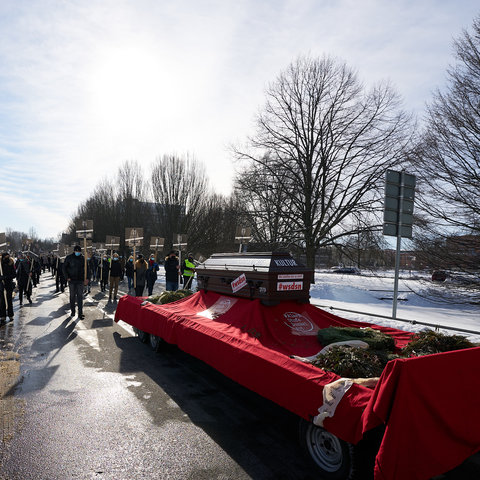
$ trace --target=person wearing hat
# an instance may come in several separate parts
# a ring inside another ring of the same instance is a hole
[[[193,253],[188,253],[188,254],[187,258],[183,261],[183,278],[184,288],[186,289],[190,289],[192,284],[192,282],[195,272],[195,265],[193,255]]]
[[[64,275],[68,283],[70,295],[70,301],[71,317],[75,316],[75,307],[78,306],[78,316],[80,319],[84,319],[83,308],[83,293],[84,287],[89,281],[85,279],[85,266],[84,258],[81,252],[81,248],[79,245],[75,245],[73,253],[66,257],[63,266]]]
[[[16,276],[13,259],[10,256],[6,251],[1,257],[0,286],[0,325],[6,322],[7,314],[12,322],[14,318],[13,305],[13,298],[14,280]]]

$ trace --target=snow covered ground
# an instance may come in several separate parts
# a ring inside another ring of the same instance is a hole
[[[364,272],[360,275],[341,274],[318,270],[315,275],[315,284],[311,286],[311,302],[341,317],[359,321],[369,322],[415,332],[429,327],[414,322],[421,322],[479,332],[475,334],[439,328],[443,333],[464,335],[472,341],[480,343],[480,305],[472,303],[474,299],[472,293],[460,286],[454,286],[448,283],[440,284],[431,282],[430,276],[416,272],[401,272],[398,290],[397,320],[373,316],[378,315],[391,317],[393,298],[394,272]],[[339,309],[349,310],[362,313],[347,312]]]

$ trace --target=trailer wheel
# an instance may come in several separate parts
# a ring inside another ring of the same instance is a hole
[[[300,442],[302,446],[318,470],[320,476],[326,480],[353,480],[355,477],[354,460],[354,446],[340,439],[324,429],[302,419],[299,426]]]
[[[139,329],[137,329],[137,334],[139,339],[142,343],[146,343],[148,341],[149,335],[149,334]]]
[[[151,334],[149,336],[149,344],[153,351],[157,352],[159,351],[162,340],[161,338],[155,335]]]

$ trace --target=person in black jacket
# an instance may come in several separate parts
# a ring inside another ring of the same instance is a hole
[[[134,269],[133,256],[130,256],[126,263],[125,268],[125,274],[127,278],[128,284],[128,288],[129,292],[132,289],[134,281]]]
[[[101,290],[102,292],[106,291],[109,276],[110,268],[110,263],[108,259],[107,254],[104,254],[100,265],[100,276],[101,274],[100,282]]]
[[[84,285],[87,285],[88,280],[85,280],[85,263],[83,255],[81,253],[81,247],[77,244],[74,248],[74,252],[66,257],[63,266],[64,275],[67,280],[69,287],[71,316],[75,316],[75,306],[77,303],[78,309],[78,316],[80,319],[84,319],[83,308],[83,295]]]
[[[174,291],[178,290],[179,280],[179,261],[175,251],[173,249],[165,259],[164,265],[166,276],[166,291]]]
[[[95,252],[93,252],[88,260],[88,267],[89,272],[88,273],[89,285],[94,281],[96,280],[97,274],[97,270],[99,263],[98,259],[95,254]]]
[[[118,253],[114,253],[112,259],[110,270],[110,274],[109,297],[109,301],[113,300],[112,299],[112,294],[114,300],[117,301],[117,295],[119,283],[120,279],[123,274],[123,270]]]
[[[1,260],[0,283],[0,325],[6,322],[7,314],[12,322],[14,318],[13,305],[13,299],[14,280],[16,277],[13,258],[12,260],[7,252],[2,254]]]
[[[146,279],[146,273],[148,268],[148,264],[144,259],[142,254],[139,254],[135,263],[134,262],[135,288],[135,296],[139,297],[143,296],[143,292],[145,287]]]
[[[158,277],[157,273],[159,269],[159,267],[155,260],[155,255],[151,254],[149,259],[148,262],[148,267],[147,271],[146,276],[148,295],[152,295],[153,291],[154,285]]]
[[[31,299],[32,291],[32,269],[31,265],[29,261],[22,253],[18,253],[17,262],[15,266],[16,270],[16,274],[18,287],[19,291],[19,303],[21,307],[23,304],[23,294],[25,293],[28,300],[31,305],[32,301]]]
[[[42,272],[42,269],[40,259],[34,256],[35,255],[30,255],[30,261],[33,262],[32,275],[33,287],[37,287],[40,281],[40,276]]]
[[[55,271],[55,275],[56,291],[57,293],[61,291],[63,293],[65,289],[66,285],[66,280],[64,276],[63,267],[63,262],[59,256],[58,258],[53,260],[52,265],[52,271]],[[54,270],[53,265],[55,265],[55,269]]]

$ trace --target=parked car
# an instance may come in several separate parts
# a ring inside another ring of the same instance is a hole
[[[473,274],[464,273],[460,274],[453,274],[449,275],[449,279],[450,279],[452,283],[464,286],[480,286],[480,276]]]
[[[442,270],[434,270],[432,274],[432,281],[440,282],[444,282],[447,279],[448,275],[446,271]]]
[[[332,269],[333,273],[350,274],[354,274],[359,275],[361,274],[360,270],[354,267],[340,267]]]

